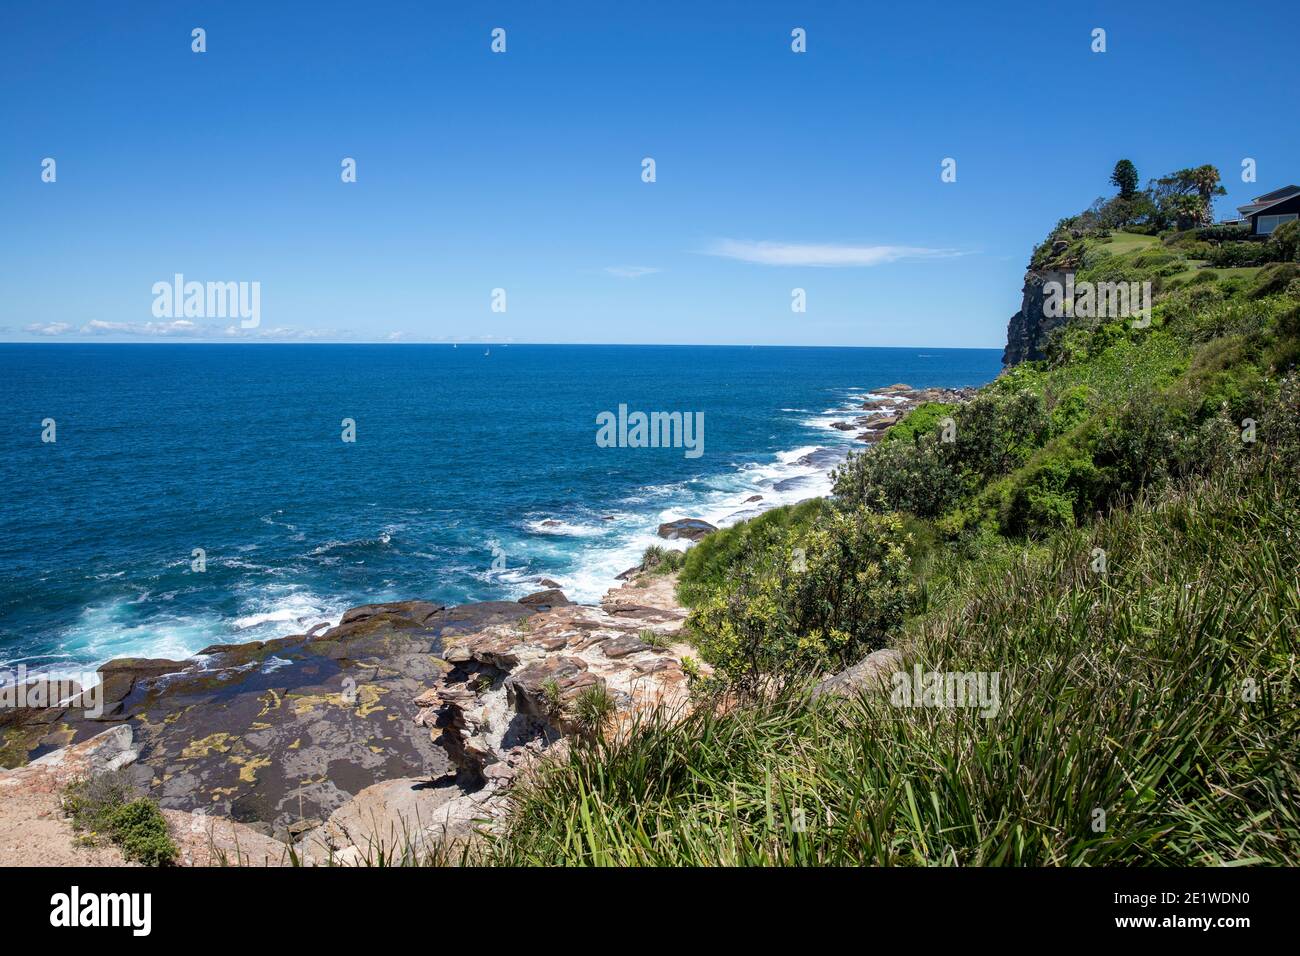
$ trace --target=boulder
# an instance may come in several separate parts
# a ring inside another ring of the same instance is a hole
[[[559,588],[549,588],[549,589],[531,594],[519,599],[518,603],[539,610],[544,610],[552,608],[565,606],[571,603]]]
[[[679,539],[685,539],[696,541],[717,530],[716,526],[697,518],[686,518],[660,524],[657,532],[660,537],[670,540]]]
[[[899,670],[903,663],[902,655],[897,649],[888,648],[873,652],[856,664],[818,683],[813,690],[813,698],[828,694],[839,696],[850,696],[862,690],[881,690],[887,685],[893,673]]]
[[[603,642],[601,648],[606,657],[613,659],[621,658],[637,652],[650,650],[650,646],[643,642],[639,637],[629,634]]]

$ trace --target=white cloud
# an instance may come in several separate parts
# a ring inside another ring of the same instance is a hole
[[[327,339],[351,338],[351,333],[330,329],[295,328],[289,327],[245,329],[241,327],[229,326],[224,331],[225,337],[230,338],[287,341],[311,341]]]
[[[45,336],[55,336],[67,334],[73,330],[73,327],[67,323],[59,322],[51,323],[35,323],[25,327],[25,331],[30,334]]]
[[[765,265],[827,267],[868,267],[910,259],[925,259],[953,257],[962,254],[956,250],[906,246],[883,245],[861,246],[836,244],[789,243],[726,239],[717,239],[704,250],[704,254]]]
[[[644,266],[611,266],[605,267],[604,271],[609,274],[620,278],[635,279],[647,275],[660,272],[661,270],[657,268]]]
[[[118,335],[172,337],[205,337],[214,334],[214,330],[185,319],[178,319],[169,321],[134,323],[111,322],[100,320],[93,320],[84,325],[79,331],[85,335]]]
[[[186,319],[133,323],[92,320],[79,327],[64,322],[32,323],[23,330],[30,335],[49,336],[102,336],[156,338],[230,339],[276,341],[307,341],[345,339],[353,337],[351,333],[341,330],[285,327],[247,329],[233,325],[223,328],[217,325],[197,323]]]

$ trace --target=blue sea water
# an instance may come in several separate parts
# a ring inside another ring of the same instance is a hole
[[[997,375],[997,350],[727,347],[481,345],[0,345],[0,665],[76,672],[117,656],[185,657],[212,643],[245,641],[298,633],[359,603],[417,597],[450,603],[518,596],[538,589],[537,577],[553,577],[574,600],[593,601],[653,542],[660,521],[697,516],[724,526],[763,508],[826,493],[828,464],[853,446],[852,435],[829,428],[872,389],[900,381],[919,386],[979,385]],[[634,411],[704,412],[704,453],[689,459],[682,449],[597,447],[596,416],[621,404]],[[42,443],[42,421],[55,419],[57,441]],[[356,442],[341,441],[344,418],[356,422]],[[206,571],[193,570],[195,548],[206,553]]]

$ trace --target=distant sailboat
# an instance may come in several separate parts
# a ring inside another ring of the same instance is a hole
[[[490,356],[490,347],[485,350],[484,354],[485,358],[486,356]]]
[[[454,350],[457,348],[457,344],[455,343],[453,343],[453,348]]]

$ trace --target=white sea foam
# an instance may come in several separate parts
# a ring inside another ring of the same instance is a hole
[[[526,521],[525,526],[529,531],[535,534],[571,537],[592,537],[606,534],[608,529],[601,524],[588,524],[572,522],[554,518],[540,518]]]

